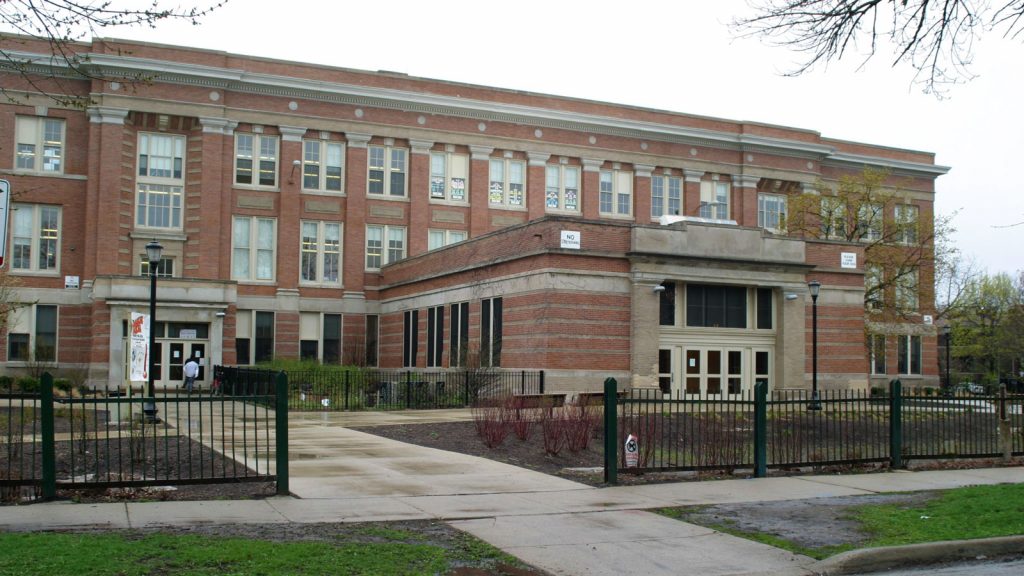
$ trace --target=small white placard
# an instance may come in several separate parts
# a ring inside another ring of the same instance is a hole
[[[65,289],[78,289],[80,282],[80,276],[65,276]]]
[[[573,249],[577,250],[581,249],[581,236],[579,231],[561,231],[561,248],[566,249]]]
[[[926,325],[932,325],[933,323],[933,316],[931,315],[923,315],[923,323]]]
[[[194,329],[181,329],[179,335],[179,339],[195,339],[197,335],[197,331]]]
[[[857,257],[856,253],[852,253],[842,252],[841,255],[841,268],[855,269],[857,266]]]

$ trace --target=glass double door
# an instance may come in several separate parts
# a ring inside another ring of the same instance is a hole
[[[752,390],[754,384],[762,380],[770,384],[771,364],[771,350],[766,348],[735,346],[668,346],[659,349],[659,384],[663,391],[691,395],[740,395]]]
[[[156,388],[172,388],[184,386],[184,364],[191,356],[199,359],[200,369],[197,378],[197,386],[206,380],[207,369],[209,365],[207,359],[208,341],[168,339],[157,339],[154,352],[153,381]],[[130,373],[128,369],[128,358],[126,353],[126,361],[125,374]]]

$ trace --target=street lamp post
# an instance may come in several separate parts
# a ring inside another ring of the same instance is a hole
[[[157,363],[154,358],[155,348],[155,327],[156,303],[157,271],[161,258],[163,246],[155,239],[146,244],[146,251],[149,264],[150,286],[149,317],[149,340],[147,389],[146,394],[147,398],[144,402],[143,411],[146,421],[153,422],[158,421],[155,393],[154,378],[154,367]]]
[[[817,339],[817,301],[819,294],[821,283],[816,280],[808,281],[808,286],[812,300],[812,392],[811,401],[806,408],[809,410],[821,410],[821,406],[818,388]]]
[[[945,391],[947,392],[951,390],[950,370],[951,336],[951,327],[949,324],[945,324],[942,329],[945,341],[945,354],[946,358],[945,365]]]

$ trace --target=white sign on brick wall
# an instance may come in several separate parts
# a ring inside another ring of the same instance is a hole
[[[856,253],[852,253],[843,252],[841,255],[841,260],[840,262],[841,268],[845,268],[854,269],[857,267],[857,257]]]
[[[581,249],[581,235],[579,231],[561,231],[561,248],[566,249],[573,249],[577,250]]]

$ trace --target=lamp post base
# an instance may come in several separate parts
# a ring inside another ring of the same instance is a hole
[[[143,402],[143,417],[145,422],[150,423],[158,423],[160,420],[156,413],[158,413],[155,401],[150,401],[148,400]]]
[[[814,411],[821,411],[822,407],[817,389],[812,392],[811,399],[807,407],[807,410]]]

